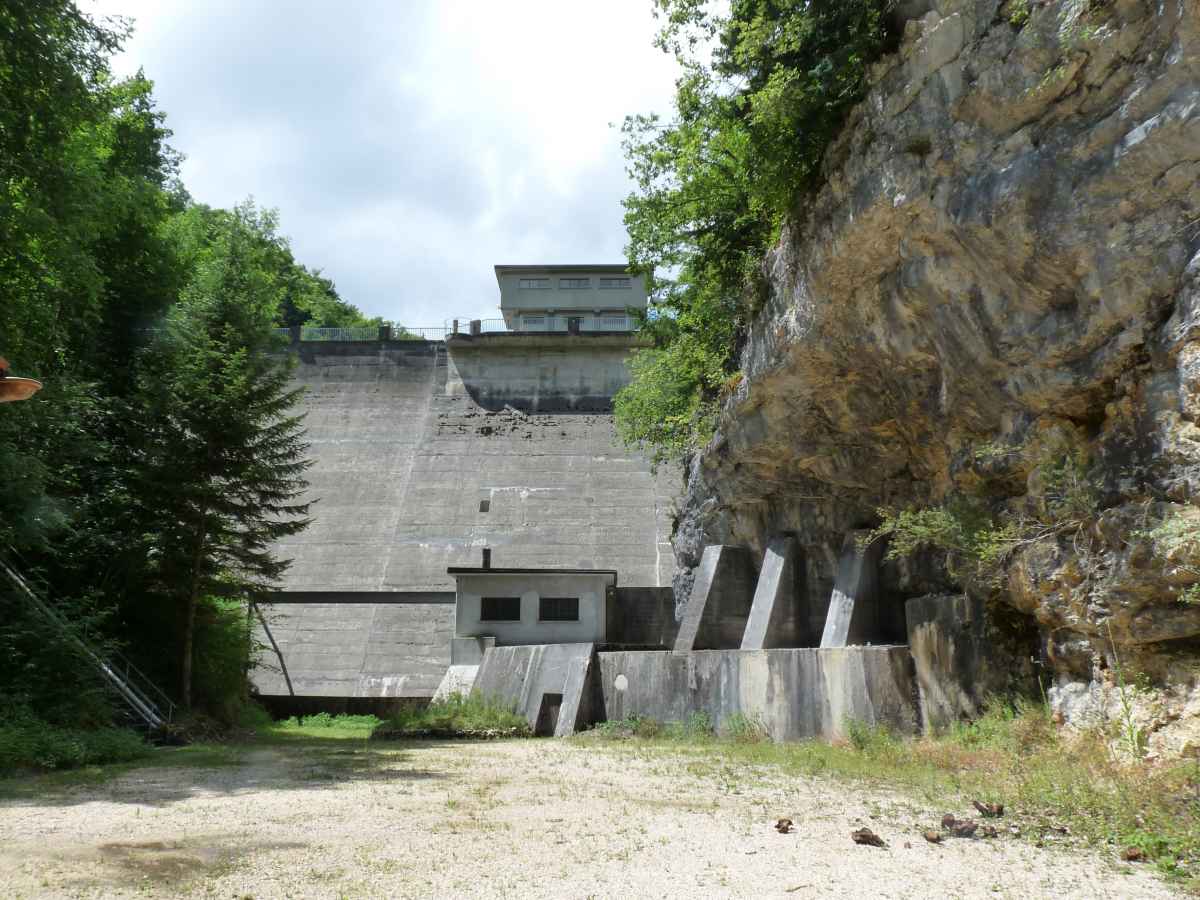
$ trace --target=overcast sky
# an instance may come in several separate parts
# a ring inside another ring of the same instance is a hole
[[[616,127],[627,113],[669,110],[676,67],[651,44],[656,27],[649,0],[347,0],[320,2],[293,0],[82,0],[82,8],[97,14],[133,17],[136,33],[115,65],[121,75],[143,66],[174,135],[171,144],[186,156],[182,178],[195,200],[226,207],[252,195],[261,206],[277,208],[298,260],[331,276],[343,298],[374,314],[415,326],[441,325],[448,317],[496,317],[499,300],[492,269],[495,263],[621,262],[625,240],[620,202],[629,190]]]

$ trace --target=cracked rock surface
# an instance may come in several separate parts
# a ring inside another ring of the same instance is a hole
[[[1016,510],[1046,503],[1049,464],[1069,456],[1086,456],[1097,506],[1084,529],[1034,540],[1011,558],[1003,597],[1035,636],[1029,649],[1050,669],[1055,707],[1071,722],[1111,712],[1117,662],[1169,685],[1146,715],[1164,750],[1188,750],[1200,610],[1181,593],[1200,572],[1200,559],[1164,553],[1141,534],[1166,517],[1200,515],[1200,203],[1200,5],[1193,0],[1030,3],[1028,20],[1018,26],[1007,4],[991,0],[908,2],[903,42],[872,71],[872,88],[827,154],[825,186],[796,213],[763,267],[771,290],[740,356],[744,380],[725,406],[716,437],[692,462],[675,540],[677,597],[685,596],[704,544],[724,541],[762,551],[771,534],[791,530],[804,546],[809,591],[827,598],[845,532],[876,524],[879,506],[928,506],[983,488]],[[882,582],[888,602],[958,587],[935,560],[918,558],[886,565]]]

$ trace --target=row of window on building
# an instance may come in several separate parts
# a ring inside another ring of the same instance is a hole
[[[480,622],[521,622],[521,597],[481,597]],[[538,621],[569,622],[579,621],[579,598],[540,597]]]
[[[597,286],[602,290],[618,290],[631,289],[631,277],[599,277]],[[591,289],[591,278],[558,278],[558,286],[559,290],[570,290]],[[551,278],[521,278],[518,286],[522,290],[551,290]]]

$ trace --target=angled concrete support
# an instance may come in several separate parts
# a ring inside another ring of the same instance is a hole
[[[797,588],[798,548],[796,538],[789,536],[778,536],[771,539],[764,554],[750,614],[741,643],[741,649],[748,650],[803,646],[805,625],[800,616],[800,599]]]
[[[880,642],[883,637],[878,594],[878,565],[882,544],[878,541],[860,548],[860,544],[869,532],[857,531],[848,534],[843,544],[837,575],[820,644],[821,648],[834,648]]]
[[[603,717],[603,711],[595,709],[595,698],[600,689],[593,684],[595,651],[591,643],[491,647],[486,650],[473,682],[472,692],[508,706],[523,716],[537,732],[565,737]]]
[[[690,598],[684,610],[674,648],[677,653],[698,649],[735,649],[740,647],[752,603],[754,576],[747,552],[740,548],[724,545],[711,545],[705,548],[697,571]]]

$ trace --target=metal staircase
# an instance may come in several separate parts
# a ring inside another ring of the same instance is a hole
[[[124,705],[136,723],[150,730],[159,730],[172,722],[177,705],[153,681],[119,653],[102,653],[92,647],[78,635],[67,620],[38,594],[24,577],[4,558],[0,556],[0,572],[33,607],[41,615],[62,633],[101,678],[107,687]]]

